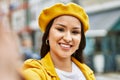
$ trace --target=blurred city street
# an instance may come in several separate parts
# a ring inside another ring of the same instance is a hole
[[[43,33],[39,30],[38,21],[38,17],[42,9],[50,6],[56,3],[60,2],[64,3],[73,2],[83,7],[87,13],[89,18],[89,23],[90,27],[88,31],[85,33],[86,45],[84,51],[83,51],[86,63],[91,69],[95,72],[96,80],[120,80],[120,0],[0,0],[0,19],[1,23],[0,24],[1,30],[0,32],[2,32],[2,26],[9,26],[11,31],[15,32],[15,36],[16,44],[18,44],[18,52],[22,57],[22,61],[26,60],[30,58],[36,59],[40,59],[41,57],[40,53],[41,51]],[[0,53],[1,54],[0,59],[4,59],[0,63],[9,63],[7,64],[11,66],[5,66],[5,67],[9,67],[14,65],[8,64],[11,62],[6,60],[11,60],[15,61],[14,58],[16,59],[16,55],[11,55],[12,51],[10,54],[9,50],[11,50],[13,44],[11,42],[11,46],[9,43],[10,49],[6,50],[8,46],[8,44],[7,43],[2,46],[6,46],[0,49],[2,52],[4,48],[7,53],[5,56],[3,52]],[[3,42],[2,41],[1,43],[2,39],[0,34],[0,47]],[[2,70],[1,66],[0,65],[1,73],[3,74],[1,70]],[[5,36],[6,40],[11,41],[8,39]],[[7,36],[8,33],[8,36],[9,36],[8,32],[6,35]],[[6,30],[5,33],[8,29],[4,29]],[[14,40],[12,39],[11,39],[12,42]],[[4,80],[2,79],[0,78],[0,80]],[[5,69],[4,66],[2,67]],[[8,68],[7,68],[7,69],[11,70]],[[6,59],[9,58],[11,59]]]
[[[96,80],[120,80],[120,73],[109,73],[103,74],[105,73],[101,74],[96,74]]]

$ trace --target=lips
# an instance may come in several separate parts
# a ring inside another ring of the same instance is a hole
[[[61,48],[65,50],[68,50],[73,46],[69,44],[65,44],[61,43],[59,44]]]

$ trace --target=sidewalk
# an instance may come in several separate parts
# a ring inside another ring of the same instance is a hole
[[[104,73],[102,74],[98,74],[94,75],[96,76],[96,80],[120,80],[120,73]]]

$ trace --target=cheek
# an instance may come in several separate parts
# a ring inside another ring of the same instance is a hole
[[[53,43],[58,41],[61,35],[55,30],[51,30],[49,34],[49,37],[48,38],[51,43],[52,45]]]
[[[81,40],[81,36],[79,36],[75,38],[75,43],[77,47],[79,47]]]

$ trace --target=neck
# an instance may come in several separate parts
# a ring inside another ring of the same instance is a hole
[[[69,58],[58,58],[55,56],[51,55],[52,60],[55,67],[56,68],[57,68],[64,71],[71,72],[72,70],[72,64],[71,57]]]

